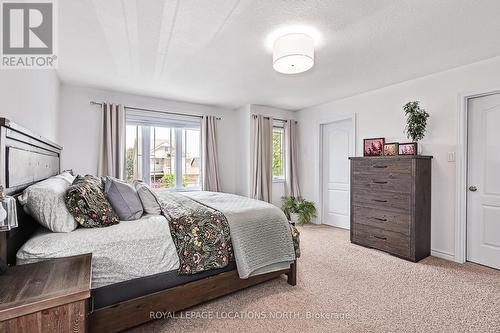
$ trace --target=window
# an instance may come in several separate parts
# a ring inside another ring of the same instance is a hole
[[[273,128],[273,158],[272,162],[273,180],[276,181],[284,181],[285,177],[284,145],[284,127],[275,125]]]
[[[141,179],[150,184],[152,188],[179,190],[196,190],[201,188],[201,149],[200,122],[190,117],[179,117],[166,114],[146,112],[139,112],[127,109],[126,144],[126,166],[127,180]]]

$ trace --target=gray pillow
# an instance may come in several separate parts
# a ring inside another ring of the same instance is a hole
[[[106,177],[105,184],[105,194],[107,198],[120,220],[124,221],[137,220],[143,215],[143,208],[139,197],[134,187],[113,177]]]
[[[68,210],[65,203],[65,195],[74,178],[68,173],[62,173],[62,174],[52,177],[28,187],[18,199],[24,210],[36,220],[41,225],[54,232],[70,232],[76,229],[78,225],[74,218]]]
[[[140,181],[134,181],[134,185],[137,192],[142,203],[143,208],[145,213],[155,215],[161,215],[161,210],[156,195],[147,184]]]

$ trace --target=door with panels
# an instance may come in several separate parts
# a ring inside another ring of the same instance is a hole
[[[353,128],[353,119],[346,119],[322,125],[321,131],[322,155],[322,185],[322,223],[341,228],[349,229],[350,225],[350,167],[348,157],[354,155]]]
[[[468,184],[467,207],[467,260],[492,267],[500,269],[500,93],[469,99],[468,103]]]

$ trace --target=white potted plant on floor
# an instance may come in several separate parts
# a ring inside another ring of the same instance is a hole
[[[282,209],[285,214],[290,222],[294,225],[298,223],[299,225],[303,225],[310,222],[312,218],[316,217],[316,210],[314,202],[308,201],[300,197],[286,196],[282,198]]]

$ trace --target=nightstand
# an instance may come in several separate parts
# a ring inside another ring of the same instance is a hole
[[[86,332],[86,317],[87,301],[90,297],[91,275],[91,254],[54,259],[36,263],[10,267],[6,273],[0,276],[0,332],[44,333],[53,332]]]

